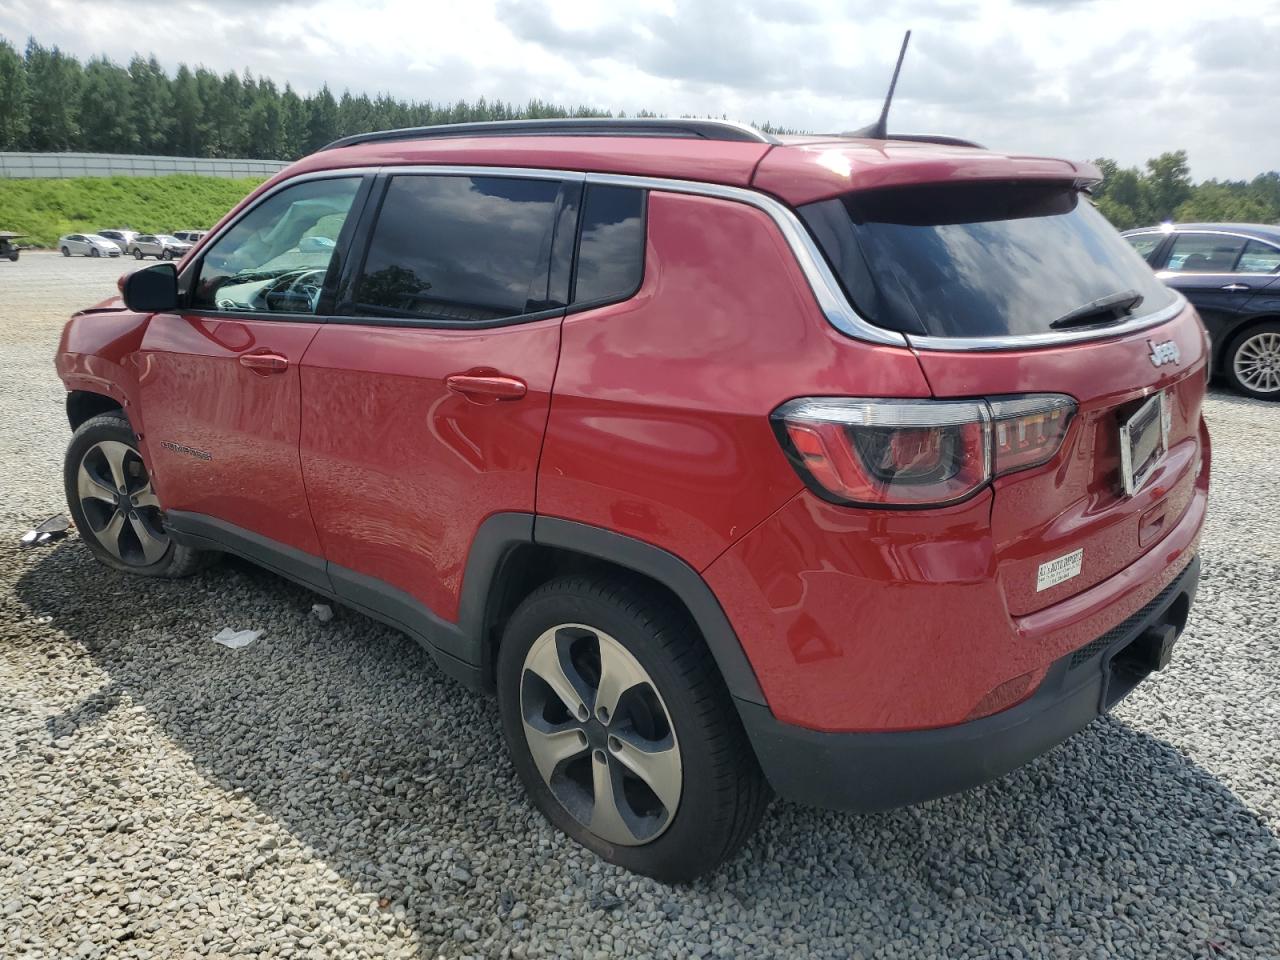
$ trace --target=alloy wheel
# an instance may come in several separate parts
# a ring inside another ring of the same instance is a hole
[[[1237,349],[1232,362],[1237,379],[1245,386],[1259,393],[1269,393],[1280,392],[1280,333],[1265,331],[1256,334],[1243,341]]]
[[[591,832],[612,845],[633,846],[653,841],[672,824],[682,793],[682,758],[668,710],[651,678],[633,655],[614,638],[591,626],[569,623],[549,628],[536,639],[525,657],[520,684],[520,709],[526,743],[542,779],[565,810]]]
[[[82,457],[77,474],[77,493],[84,516],[96,541],[117,559],[128,565],[142,567],[156,563],[164,557],[170,542],[161,522],[160,505],[141,457],[134,448],[120,441],[104,440],[92,445]]]

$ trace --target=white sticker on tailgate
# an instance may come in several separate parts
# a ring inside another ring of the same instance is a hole
[[[1076,576],[1081,572],[1083,555],[1083,548],[1042,564],[1038,567],[1036,592],[1039,592],[1064,582]]]

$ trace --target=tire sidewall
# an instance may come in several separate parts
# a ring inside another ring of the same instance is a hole
[[[1280,401],[1280,390],[1268,393],[1258,391],[1241,382],[1235,371],[1235,356],[1246,341],[1259,334],[1268,332],[1280,334],[1280,321],[1272,320],[1253,325],[1232,338],[1227,348],[1222,368],[1230,384],[1236,391],[1253,398],[1272,402]]]
[[[113,417],[100,416],[87,421],[75,432],[67,449],[64,465],[64,484],[68,510],[82,541],[100,562],[115,570],[145,576],[165,576],[172,566],[177,545],[171,539],[162,559],[146,566],[136,566],[124,563],[100,545],[86,519],[77,494],[79,466],[84,456],[94,444],[107,440],[125,443],[137,452],[137,439],[125,420]]]
[[[536,805],[549,820],[572,839],[601,856],[628,869],[664,880],[685,881],[700,873],[710,863],[718,862],[718,851],[707,850],[707,823],[716,802],[706,777],[691,776],[691,771],[710,771],[715,762],[705,738],[694,694],[638,620],[612,603],[590,595],[568,592],[543,594],[522,606],[508,623],[499,652],[496,682],[504,738],[518,775]],[[595,836],[564,809],[540,775],[527,746],[519,707],[520,685],[525,657],[535,640],[549,628],[565,623],[580,623],[603,631],[623,645],[648,673],[665,703],[682,756],[682,794],[675,818],[658,838],[641,846],[615,846]]]

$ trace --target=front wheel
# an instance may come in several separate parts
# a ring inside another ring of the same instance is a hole
[[[136,260],[141,261],[144,257],[144,255],[140,248],[134,248],[133,255]]]
[[[100,562],[114,569],[142,575],[175,578],[195,573],[211,555],[173,542],[164,527],[161,506],[137,446],[137,440],[127,420],[120,414],[103,414],[87,421],[74,432],[65,457],[64,482],[69,511],[82,539]]]
[[[90,257],[97,258],[101,256],[99,249],[94,247],[90,249]]]
[[[760,822],[770,794],[713,659],[685,612],[655,591],[625,580],[571,575],[537,588],[518,608],[504,632],[497,665],[498,697],[505,739],[518,775],[536,806],[558,828],[608,861],[667,882],[685,882],[719,865],[738,851]]]
[[[69,248],[64,245],[61,249],[61,253],[63,257],[70,257],[71,255]]]
[[[1224,366],[1229,380],[1235,388],[1246,395],[1265,400],[1280,400],[1280,321],[1268,321],[1248,329],[1234,339],[1229,345]]]

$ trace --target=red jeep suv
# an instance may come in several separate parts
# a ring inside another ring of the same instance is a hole
[[[608,860],[666,880],[688,879],[731,856],[753,832],[772,792],[813,805],[864,810],[922,801],[981,783],[1026,762],[1090,722],[1168,660],[1195,593],[1211,456],[1205,423],[1206,333],[1183,297],[1162,285],[1087,199],[1098,170],[1066,161],[994,153],[953,138],[772,137],[731,123],[679,120],[583,120],[464,125],[352,136],[290,166],[239,205],[184,258],[122,277],[122,295],[74,316],[56,355],[73,431],[64,473],[70,510],[86,544],[110,568],[179,577],[221,551],[247,558],[412,635],[453,678],[496,695],[514,767],[536,805],[557,827]]]

